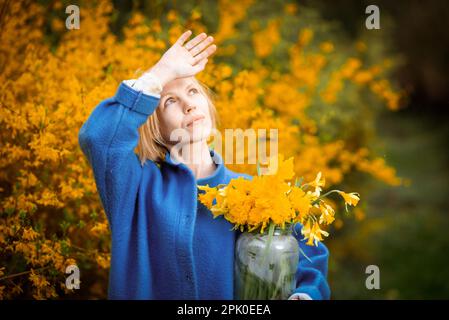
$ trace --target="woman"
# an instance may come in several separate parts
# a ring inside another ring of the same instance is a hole
[[[205,87],[193,77],[205,68],[209,56],[217,50],[212,38],[203,33],[185,43],[191,35],[190,30],[183,34],[150,70],[137,80],[126,80],[119,87],[114,97],[102,101],[93,111],[79,133],[79,142],[93,169],[98,191],[108,219],[112,236],[111,264],[108,295],[110,299],[233,299],[233,280],[235,232],[229,230],[233,227],[225,219],[213,219],[211,213],[197,201],[197,185],[210,185],[226,184],[232,179],[241,176],[251,179],[249,175],[234,172],[225,167],[220,154],[208,147],[207,139],[215,126],[216,112]],[[328,251],[321,243],[320,247],[303,248],[312,260],[301,259],[298,271],[298,287],[291,299],[329,298],[329,290],[326,279]],[[138,145],[138,155],[133,151]]]

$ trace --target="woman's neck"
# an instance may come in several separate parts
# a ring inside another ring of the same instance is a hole
[[[185,145],[179,149],[179,152],[174,152],[174,155],[179,162],[183,163],[190,168],[194,175],[196,179],[199,179],[207,177],[213,174],[217,167],[212,158],[210,154],[209,147],[204,139],[202,140],[191,143]]]

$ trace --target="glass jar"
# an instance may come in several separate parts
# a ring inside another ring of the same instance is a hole
[[[273,234],[271,241],[269,241],[268,229],[263,233],[254,233],[244,232],[238,237],[235,248],[235,267],[234,271],[235,287],[235,298],[239,300],[248,300],[252,299],[269,300],[278,300],[287,299],[293,292],[296,287],[296,273],[299,257],[299,246],[297,241],[292,232],[292,228],[281,229],[276,227]]]

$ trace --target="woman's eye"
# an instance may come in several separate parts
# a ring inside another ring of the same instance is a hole
[[[193,88],[188,91],[191,92],[193,91],[194,93],[198,93],[198,90],[195,88]]]
[[[168,102],[172,102],[175,100],[172,98],[170,98],[166,100],[165,105],[171,104]]]

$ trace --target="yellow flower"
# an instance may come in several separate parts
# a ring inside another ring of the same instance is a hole
[[[320,44],[320,48],[323,52],[328,53],[332,52],[334,50],[334,46],[331,42],[327,41],[325,42],[324,42]]]
[[[275,46],[280,40],[280,31],[279,33],[280,21],[278,20],[274,20],[269,22],[267,28],[264,30],[254,33],[253,38],[253,44],[255,51],[257,57],[263,58],[271,54],[272,51]]]
[[[200,202],[204,204],[206,207],[210,209],[212,206],[213,201],[216,197],[218,193],[217,188],[210,188],[207,184],[206,186],[202,186],[198,185],[197,188],[203,191],[207,191],[203,194],[199,194],[198,199],[199,197]]]
[[[98,223],[98,221],[90,230],[91,235],[100,236],[107,234],[109,230],[108,228],[108,224],[106,222],[102,222]]]
[[[318,223],[314,222],[313,226],[312,227],[309,219],[308,222],[303,227],[301,231],[301,232],[304,236],[308,240],[306,244],[311,246],[312,245],[318,246],[318,241],[322,241],[323,240],[322,235],[326,237],[330,234],[329,233],[323,230],[321,230]]]
[[[167,15],[167,19],[169,22],[173,22],[176,21],[176,20],[178,16],[176,12],[177,11],[171,10],[170,10]]]
[[[284,12],[288,14],[293,15],[297,12],[298,8],[297,4],[293,3],[289,3],[285,5],[284,6]]]
[[[332,223],[335,219],[334,217],[335,213],[334,209],[329,205],[325,203],[320,203],[320,208],[321,214],[320,218],[319,223],[328,225]]]
[[[356,206],[358,203],[360,199],[359,194],[354,192],[350,193],[346,193],[342,191],[337,191],[343,198],[345,202],[346,209],[347,211],[347,205],[349,205]]]
[[[40,234],[36,232],[30,227],[24,229],[22,237],[25,240],[32,240],[36,239],[39,235]]]
[[[288,158],[290,159],[284,160],[284,155],[280,154],[279,153],[278,157],[271,157],[270,160],[268,168],[266,172],[264,175],[273,175],[278,179],[283,181],[286,180],[291,180],[294,175],[294,170],[293,157]]]
[[[312,200],[310,194],[306,194],[301,188],[297,187],[293,187],[290,192],[288,196],[292,206],[292,208],[298,212],[298,216],[297,221],[301,221],[300,220],[308,215]]]
[[[321,172],[319,172],[316,177],[315,180],[309,183],[310,186],[315,187],[314,195],[319,196],[322,190],[321,187],[324,187],[325,183],[325,178],[323,177]]]
[[[38,288],[42,288],[48,286],[49,284],[49,283],[46,279],[46,278],[38,274],[37,275],[33,269],[31,269],[31,272],[29,276],[30,281],[32,282],[34,286]]]
[[[301,46],[305,46],[308,44],[309,44],[313,37],[314,31],[308,28],[306,28],[302,30],[301,31],[298,37],[298,42]]]
[[[106,255],[102,254],[98,254],[96,257],[96,261],[98,265],[102,268],[106,269],[110,267],[110,255],[108,254]]]

